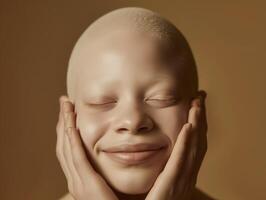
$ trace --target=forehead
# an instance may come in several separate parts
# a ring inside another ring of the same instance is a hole
[[[96,41],[92,41],[89,45],[85,45],[80,53],[80,60],[79,64],[80,69],[78,74],[79,88],[87,88],[108,86],[108,88],[120,86],[126,86],[130,87],[141,86],[147,86],[153,84],[160,85],[166,87],[174,86],[178,85],[179,79],[181,72],[181,68],[178,67],[176,60],[172,57],[168,57],[163,45],[158,39],[142,33],[129,33],[126,31],[120,31],[101,37],[101,39]]]
[[[101,64],[110,64],[110,61],[115,62],[124,62],[129,65],[130,64],[137,66],[137,64],[153,64],[154,67],[159,64],[166,63],[166,61],[168,65],[172,62],[176,61],[176,55],[173,50],[169,49],[169,48],[165,41],[149,33],[141,31],[136,31],[123,29],[121,30],[116,30],[104,35],[103,32],[95,38],[95,36],[90,38],[88,37],[82,41],[77,53],[78,60],[80,60],[79,65],[83,66],[88,69],[96,69],[90,66],[96,65],[99,66],[104,66]]]

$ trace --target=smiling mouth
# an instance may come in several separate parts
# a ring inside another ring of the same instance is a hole
[[[133,151],[112,152],[103,151],[108,157],[114,161],[124,165],[136,165],[140,164],[145,163],[158,156],[162,153],[165,148],[166,147],[162,147],[160,148],[151,150]]]

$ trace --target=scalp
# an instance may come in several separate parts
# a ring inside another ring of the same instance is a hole
[[[189,45],[182,33],[177,29],[175,25],[155,12],[144,8],[134,7],[128,7],[124,8],[120,8],[107,13],[96,20],[84,31],[77,41],[72,51],[69,61],[67,73],[67,92],[70,99],[74,99],[75,93],[75,84],[77,75],[76,71],[79,64],[79,58],[83,51],[81,50],[88,46],[101,40],[105,35],[115,31],[124,30],[143,32],[147,33],[153,37],[157,38],[167,46],[167,51],[174,56],[178,57],[178,64],[184,66],[185,66],[183,73],[191,74],[188,76],[184,76],[188,85],[188,89],[195,92],[198,88],[198,81],[196,65]]]

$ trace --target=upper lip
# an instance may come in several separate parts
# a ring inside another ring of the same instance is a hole
[[[144,151],[157,150],[161,148],[165,147],[165,145],[152,143],[140,143],[136,144],[123,144],[106,148],[102,151],[107,152],[113,153],[116,152],[131,152]]]

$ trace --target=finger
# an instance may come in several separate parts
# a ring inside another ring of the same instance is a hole
[[[59,145],[60,149],[62,147],[63,141],[62,139],[64,134],[64,117],[65,119],[64,114],[64,102],[68,101],[67,100],[67,97],[65,96],[61,96],[59,100],[60,107],[59,118],[57,126],[57,135],[59,138],[59,143],[60,141]]]
[[[204,154],[207,148],[207,124],[206,109],[205,104],[206,92],[202,91],[199,91],[203,94],[199,94],[199,96],[193,100],[191,104],[192,106],[189,112],[188,121],[189,122],[193,124],[195,135],[194,144],[192,145],[196,145],[199,149],[198,151],[201,151],[202,154]]]
[[[73,129],[75,126],[74,124],[76,116],[73,112],[69,112],[68,114],[67,112],[67,117],[65,120],[65,124],[66,128],[63,130],[65,130],[64,139],[64,154],[68,168],[72,177],[72,179],[75,183],[79,183],[77,182],[81,180],[80,179],[79,175],[77,172],[73,162],[72,153],[71,147],[69,139],[67,135],[67,129],[72,127]]]
[[[68,101],[64,101],[63,105],[64,109],[64,133],[65,131],[64,138],[64,159],[65,157],[67,167],[69,171],[70,177],[68,183],[68,187],[70,191],[74,191],[74,188],[77,187],[81,187],[81,180],[79,174],[78,174],[74,165],[72,155],[72,151],[69,139],[67,135],[67,129],[71,127],[73,128],[75,127],[76,115],[73,111],[74,111],[74,106],[71,102],[67,100]]]
[[[80,185],[81,181],[79,174],[78,174],[74,165],[72,155],[70,143],[69,139],[66,133],[64,136],[65,140],[64,151],[64,153],[66,161],[67,167],[68,165],[69,172],[71,176],[71,183],[70,181],[69,186],[73,192],[73,187],[79,185]]]
[[[58,120],[57,127],[55,127],[59,130],[60,130],[64,128],[64,110],[63,105],[64,101],[68,100],[67,99],[66,96],[61,96],[59,99],[59,109],[60,107]],[[59,135],[58,134],[59,133],[61,132],[59,131],[58,132],[57,130],[57,135],[58,137],[63,137],[62,136],[62,133],[61,136]]]
[[[202,125],[203,131],[206,135],[207,134],[208,128],[207,118],[206,103],[206,99],[205,97],[202,101],[202,117],[203,127]]]
[[[207,149],[207,138],[206,134],[207,128],[207,124],[205,108],[205,102],[206,94],[204,91],[193,101],[192,102],[192,107],[189,114],[189,118],[188,121],[193,124],[194,124],[195,129],[194,130],[195,134],[194,132],[195,137],[193,137],[190,152],[189,158],[185,170],[183,178],[181,181],[185,182],[186,180],[184,179],[191,179],[192,184],[196,183],[199,170],[203,159]]]
[[[82,143],[79,131],[75,128],[70,127],[70,128],[67,129],[67,132],[70,143],[72,155],[73,162],[78,174],[85,185],[86,182],[86,177],[91,177],[95,175],[95,172],[88,159]]]
[[[64,129],[63,112],[63,98],[60,98],[59,103],[60,103],[60,107],[59,118],[56,129],[57,134],[56,149],[56,154],[59,161],[61,167],[67,179],[68,181],[70,177],[70,173],[68,167],[67,169],[66,161],[64,155],[63,145],[64,141]]]
[[[174,147],[172,151],[171,155],[163,171],[158,177],[155,182],[153,187],[148,195],[148,199],[162,199],[169,195],[169,193],[176,192],[174,193],[179,192],[179,189],[183,192],[183,187],[185,187],[185,185],[181,185],[177,182],[180,180],[180,176],[182,175],[184,166],[188,156],[186,152],[188,148],[187,147],[186,143],[188,143],[189,136],[191,132],[193,126],[189,123],[185,123],[187,124],[184,124],[179,134]],[[173,187],[176,190],[172,190]],[[179,186],[179,188],[177,188],[175,187]],[[156,194],[156,197],[153,195]]]
[[[188,120],[188,124],[191,124],[191,129],[188,131],[181,131],[178,137],[180,144],[177,144],[183,149],[179,151],[184,155],[180,156],[183,157],[180,162],[179,170],[180,172],[176,177],[174,184],[176,185],[176,189],[181,191],[189,187],[189,190],[195,181],[194,174],[195,176],[195,170],[194,170],[196,166],[198,150],[198,144],[200,128],[200,122],[201,124],[200,117],[201,112],[200,103],[200,98],[198,97],[193,100],[191,104],[192,106],[189,111]]]
[[[200,127],[201,126],[200,121],[200,116],[202,109],[200,106],[200,98],[198,97],[194,99],[193,99],[191,104],[192,106],[189,111],[188,120],[188,122],[192,124],[192,129],[194,130],[198,130]]]
[[[63,104],[64,112],[74,112],[74,105],[68,100],[66,101],[64,101],[64,106]]]
[[[188,146],[190,146],[186,153],[186,159],[183,166],[182,173],[183,174],[180,174],[178,181],[179,185],[188,185],[190,186],[195,184],[197,176],[197,170],[200,164],[199,163],[198,155],[199,155],[198,149],[195,145],[191,144]]]
[[[185,163],[187,159],[187,154],[188,146],[192,131],[192,124],[188,123],[184,124],[179,134],[173,149],[170,157],[165,167],[166,178],[167,177],[172,177],[175,179],[181,174],[183,173],[182,170]]]
[[[203,131],[206,135],[207,133],[207,128],[208,130],[207,124],[206,107],[205,103],[207,95],[207,94],[204,90],[200,90],[199,92],[198,90],[198,96],[192,101],[191,106],[193,106],[200,107],[201,109],[200,116],[201,114],[201,122],[203,122],[199,125],[201,125],[201,129],[203,129]]]
[[[64,125],[64,153],[67,163],[69,169],[72,170],[71,174],[73,171],[71,168],[72,164],[71,165],[72,160],[70,158],[72,157],[71,153],[71,149],[68,147],[70,147],[69,140],[67,136],[67,129],[70,127],[75,127],[75,113],[73,112],[74,108],[74,107],[71,102],[67,101],[69,100],[67,98],[63,103],[63,107]],[[74,174],[71,176],[74,177]]]
[[[64,114],[65,130],[69,127],[74,127],[76,126],[75,123],[76,120],[72,118],[74,117],[73,114],[75,114],[74,111],[75,109],[73,104],[69,101],[65,101],[63,106],[64,108]]]
[[[64,126],[65,130],[68,130],[66,129],[70,127],[74,127],[76,126],[75,123],[76,119],[75,115],[76,116],[74,112],[70,111],[66,112],[64,114]]]

